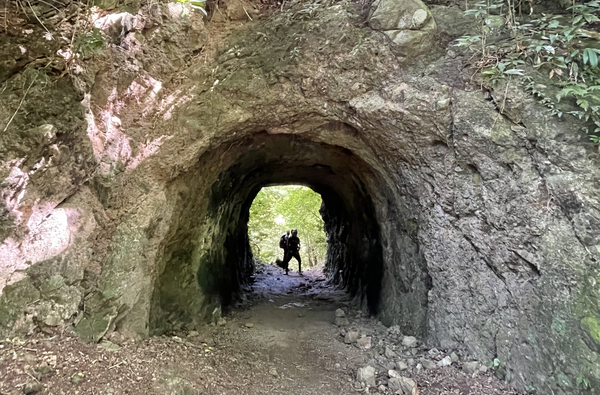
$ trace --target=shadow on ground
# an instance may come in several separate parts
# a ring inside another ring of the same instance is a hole
[[[353,309],[346,293],[329,285],[320,271],[307,271],[302,277],[294,270],[287,277],[279,267],[265,265],[258,268],[245,300],[217,324],[208,325],[201,331],[191,331],[135,341],[117,333],[99,344],[88,344],[67,333],[40,333],[32,337],[7,339],[0,344],[0,394],[166,394],[255,395],[266,394],[323,395],[363,393],[376,394],[423,394],[508,395],[517,393],[507,389],[485,368],[456,351],[430,349],[414,338],[401,333],[398,327],[389,328]]]

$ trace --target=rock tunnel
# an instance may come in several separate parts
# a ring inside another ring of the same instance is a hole
[[[471,83],[465,69],[467,62],[449,44],[473,26],[456,7],[378,0],[367,15],[341,3],[317,2],[310,12],[300,4],[264,20],[237,24],[211,53],[208,26],[200,14],[184,13],[180,2],[144,7],[135,15],[124,12],[105,30],[107,62],[90,59],[81,73],[52,83],[31,84],[33,70],[18,70],[19,65],[57,52],[41,27],[32,28],[42,43],[2,69],[3,94],[0,98],[0,118],[12,120],[3,134],[0,235],[0,335],[31,333],[47,328],[70,328],[87,341],[98,341],[114,330],[136,338],[180,328],[199,328],[216,318],[238,295],[253,266],[247,231],[248,209],[262,186],[292,183],[307,185],[323,196],[323,216],[328,236],[327,270],[332,280],[355,297],[356,303],[387,325],[398,324],[404,333],[420,336],[432,347],[461,349],[481,361],[501,360],[507,371],[506,380],[522,389],[535,384],[562,394],[577,391],[564,386],[582,376],[598,387],[600,381],[597,361],[600,356],[600,275],[597,268],[600,248],[600,187],[597,148],[587,141],[576,122],[563,122],[550,114],[516,82],[486,93]],[[400,26],[406,14],[413,24]]]
[[[384,176],[380,174],[363,159],[342,147],[312,140],[308,136],[289,134],[273,134],[265,131],[221,146],[200,159],[198,164],[177,178],[176,182],[187,186],[178,196],[180,216],[188,220],[177,221],[172,237],[165,244],[160,273],[155,286],[150,321],[150,333],[160,333],[171,325],[198,324],[197,319],[209,319],[214,304],[207,305],[203,299],[207,295],[217,302],[217,306],[225,308],[239,292],[253,270],[254,263],[248,240],[247,225],[250,205],[261,187],[277,184],[302,184],[310,187],[322,196],[323,204],[321,211],[328,237],[326,268],[332,282],[341,286],[356,298],[357,304],[375,315],[379,313],[384,264],[383,258],[384,250],[390,250],[387,255],[395,257],[392,264],[400,265],[400,260],[412,258],[407,251],[395,248],[390,234],[383,232],[382,223],[394,223],[394,195]],[[417,319],[405,325],[407,331],[424,334],[426,330],[425,316],[428,280],[425,267],[414,265],[422,272],[405,274],[405,279],[411,279],[410,284],[400,286],[403,292],[421,303],[405,306],[406,311]],[[206,165],[206,161],[218,161],[218,176],[209,188],[203,189],[203,184],[196,181]],[[320,130],[329,131],[336,138],[338,134],[357,134],[351,126],[340,123],[329,123],[315,130],[312,137],[322,134]],[[206,211],[206,216],[196,216],[191,213]]]

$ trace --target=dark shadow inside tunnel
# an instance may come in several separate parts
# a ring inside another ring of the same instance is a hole
[[[230,216],[222,216],[221,220],[227,222],[227,236],[224,246],[224,267],[226,272],[219,289],[223,305],[228,305],[255,267],[248,237],[248,223],[250,206],[260,189],[266,186],[294,183],[308,186],[321,195],[323,202],[321,211],[328,240],[325,270],[332,283],[340,285],[353,295],[363,299],[371,313],[377,313],[382,272],[382,256],[379,230],[372,201],[362,178],[367,170],[365,164],[346,150],[317,144],[288,136],[260,136],[266,139],[260,148],[243,154],[235,165],[222,174],[213,186],[209,212],[220,213],[224,210],[232,212]],[[197,278],[207,277],[202,271]]]
[[[224,144],[205,158],[201,158],[197,167],[180,181],[186,190],[181,195],[181,219],[173,233],[174,237],[165,247],[164,266],[155,286],[150,315],[150,331],[157,334],[169,327],[209,320],[214,312],[231,305],[242,292],[242,288],[254,271],[254,260],[250,246],[248,232],[249,209],[258,192],[265,186],[292,184],[308,186],[322,196],[323,203],[320,211],[327,236],[327,250],[324,270],[332,284],[342,287],[353,296],[361,307],[373,314],[379,311],[384,263],[380,225],[378,221],[373,194],[385,195],[387,186],[368,164],[349,150],[293,135],[274,135],[263,132],[231,144]],[[205,172],[214,163],[220,164],[212,180]],[[201,218],[190,215],[198,212],[205,213]]]

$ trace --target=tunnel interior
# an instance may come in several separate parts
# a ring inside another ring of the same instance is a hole
[[[199,158],[197,166],[179,177],[171,185],[172,194],[178,201],[178,211],[164,246],[150,308],[150,332],[155,334],[216,319],[241,293],[242,288],[255,268],[248,235],[249,209],[258,192],[265,186],[291,184],[308,186],[321,195],[323,202],[320,212],[325,224],[327,247],[325,271],[331,283],[344,288],[361,308],[373,315],[379,314],[382,308],[381,298],[385,268],[384,249],[394,247],[382,234],[382,222],[389,222],[382,215],[391,215],[388,210],[375,207],[388,202],[392,193],[381,175],[364,160],[347,149],[317,141],[298,135],[261,132],[237,141],[225,143]]]

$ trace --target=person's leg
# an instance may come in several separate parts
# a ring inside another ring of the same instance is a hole
[[[283,266],[284,266],[285,273],[287,276],[289,269],[289,263],[292,257],[289,251],[285,251],[284,256]]]
[[[299,268],[299,274],[302,274],[301,265],[301,260],[299,252],[295,252],[294,256],[298,262]]]

